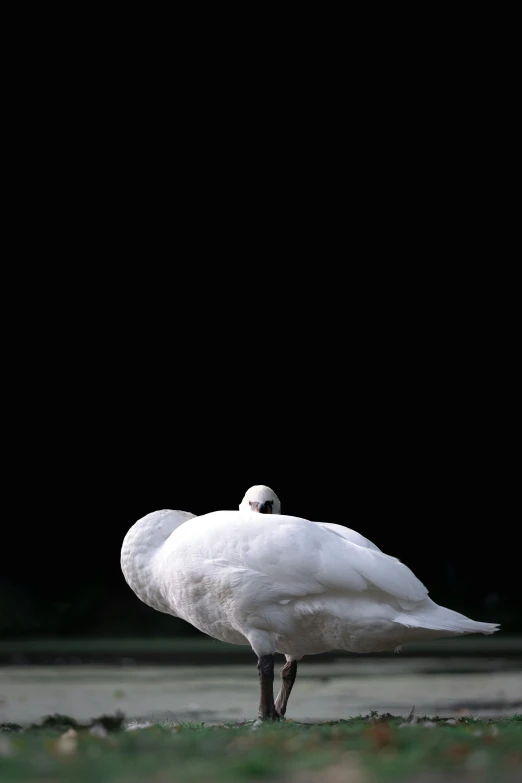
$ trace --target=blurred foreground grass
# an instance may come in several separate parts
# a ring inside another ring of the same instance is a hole
[[[224,781],[279,781],[286,783],[369,783],[376,781],[486,781],[513,783],[522,779],[522,716],[493,721],[482,721],[467,717],[451,723],[436,719],[405,725],[402,718],[373,715],[320,725],[307,725],[288,722],[258,726],[229,724],[208,728],[201,724],[155,724],[126,731],[121,718],[100,718],[89,726],[80,726],[70,719],[57,716],[25,731],[14,725],[0,726],[0,780],[4,783],[19,781],[76,781],[80,783],[164,783],[170,781],[184,783],[220,783]]]

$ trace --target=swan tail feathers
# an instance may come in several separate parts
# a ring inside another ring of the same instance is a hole
[[[500,625],[495,623],[478,622],[474,621],[459,613],[444,607],[436,606],[427,611],[416,615],[414,613],[402,614],[397,617],[396,621],[405,626],[411,628],[422,628],[450,635],[470,634],[477,633],[488,635],[492,634],[499,630]]]

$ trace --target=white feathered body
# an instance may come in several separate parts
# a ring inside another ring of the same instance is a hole
[[[389,650],[409,641],[473,633],[494,633],[497,625],[475,622],[454,611],[438,606],[428,596],[428,591],[407,566],[385,554],[360,534],[338,525],[318,523],[291,516],[221,511],[198,517],[179,511],[162,511],[149,514],[133,526],[124,540],[121,562],[125,578],[141,600],[156,609],[182,618],[203,632],[227,643],[250,644],[258,656],[281,652],[292,658],[338,649],[361,653]]]

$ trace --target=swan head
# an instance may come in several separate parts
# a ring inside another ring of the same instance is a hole
[[[243,512],[255,512],[269,514],[281,514],[281,504],[276,494],[268,486],[262,485],[255,485],[248,489],[238,509]]]

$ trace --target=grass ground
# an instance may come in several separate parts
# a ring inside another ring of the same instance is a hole
[[[437,781],[456,781],[510,783],[522,780],[522,716],[493,721],[481,721],[465,716],[452,724],[438,719],[422,719],[415,724],[404,724],[402,718],[374,715],[321,725],[307,725],[288,722],[267,725],[233,724],[211,727],[200,724],[152,724],[147,727],[125,730],[121,718],[101,718],[85,727],[70,719],[57,716],[25,730],[12,724],[0,726],[0,779],[3,783],[73,781],[77,783],[221,783],[225,781],[280,781],[284,783],[371,783],[375,781],[430,783]]]
[[[183,637],[144,637],[126,638],[120,637],[54,638],[0,639],[0,654],[42,652],[58,652],[63,655],[109,653],[128,655],[150,652],[178,653],[176,652],[205,653],[225,656],[231,653],[244,652],[251,657],[252,653],[248,646],[230,645],[202,635]],[[475,654],[496,655],[514,654],[522,656],[522,634],[497,634],[493,636],[477,636],[435,640],[424,642],[412,642],[402,648],[404,654],[416,655],[426,653],[433,655],[455,654],[471,655]],[[335,655],[343,655],[343,651],[335,651]],[[310,660],[321,656],[309,656]]]
[[[250,646],[231,645],[201,635],[192,637],[124,638],[48,638],[0,639],[0,666],[34,664],[38,665],[83,664],[156,664],[173,665],[250,663],[255,659]],[[489,637],[479,636],[411,643],[401,649],[400,657],[449,657],[522,659],[522,634],[505,634]],[[346,659],[396,657],[395,651],[359,656],[341,651],[333,651],[321,655],[307,656],[305,660],[309,663]]]

